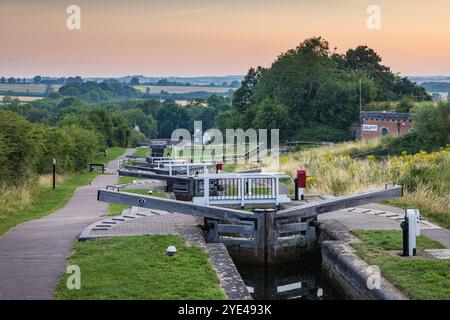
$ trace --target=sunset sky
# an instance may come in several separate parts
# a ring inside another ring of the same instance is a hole
[[[261,0],[125,0],[0,0],[0,76],[30,77],[38,74],[56,76],[118,76],[140,74],[148,76],[180,76],[245,74],[249,67],[258,65],[267,66],[282,52],[294,47],[306,38],[313,36],[322,36],[341,52],[361,44],[367,44],[381,54],[385,64],[404,75],[450,75],[450,0]],[[70,30],[66,28],[66,7],[76,3],[81,9],[81,30]],[[366,25],[368,16],[366,12],[368,5],[378,5],[381,9],[381,30],[369,30]]]

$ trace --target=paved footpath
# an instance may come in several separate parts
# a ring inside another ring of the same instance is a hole
[[[74,242],[85,227],[97,221],[107,210],[108,204],[97,201],[96,195],[99,188],[116,184],[118,179],[117,175],[101,175],[96,177],[90,185],[78,188],[66,206],[54,213],[39,219],[23,223],[10,230],[5,236],[0,238],[0,299],[53,299],[54,288],[66,267],[66,261],[70,254]],[[107,173],[113,173],[118,169],[118,158],[109,164],[107,168]],[[134,149],[129,149],[126,153],[131,153]],[[125,159],[122,155],[119,159]]]

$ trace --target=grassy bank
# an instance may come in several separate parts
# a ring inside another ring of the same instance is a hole
[[[69,200],[76,189],[81,186],[89,184],[96,175],[96,173],[90,173],[86,172],[77,174],[72,176],[60,177],[55,190],[52,189],[51,180],[50,176],[41,177],[37,183],[30,183],[24,186],[13,188],[5,188],[0,191],[2,195],[0,201],[0,235],[4,234],[11,228],[23,222],[39,218],[56,211],[64,206]]]
[[[353,159],[351,155],[379,148],[380,140],[343,143],[331,146],[309,149],[280,156],[279,163],[274,162],[268,165],[264,170],[271,171],[283,171],[294,177],[298,168],[306,168],[308,175],[308,181],[307,192],[312,193],[340,195],[347,194],[384,187],[388,183],[394,182],[405,187],[405,196],[401,199],[396,200],[390,203],[398,205],[419,208],[423,215],[447,227],[450,226],[450,173],[450,147],[444,148],[439,151],[432,153],[420,152],[413,155],[403,154],[399,156],[393,156],[380,159],[370,156],[365,159]]]
[[[364,242],[351,244],[357,251],[357,255],[371,265],[376,265],[380,267],[382,276],[387,279],[412,299],[450,299],[450,260],[432,260],[420,256],[420,252],[424,249],[438,249],[443,247],[440,243],[427,238],[423,236],[418,237],[417,242],[417,246],[419,253],[419,257],[412,257],[404,258],[399,256],[398,252],[402,250],[402,235],[401,231],[355,231],[354,234]]]
[[[62,277],[57,287],[55,294],[57,299],[148,299],[154,300],[169,299],[179,300],[196,299],[224,299],[225,296],[219,286],[217,277],[207,258],[205,253],[200,247],[186,246],[180,236],[170,235],[164,236],[123,237],[104,239],[75,244],[72,256],[69,260],[69,264],[79,266],[81,271],[81,290],[69,290],[66,286],[68,274]],[[172,257],[166,256],[165,249],[172,244],[177,248],[177,254]]]
[[[109,204],[107,216],[114,216],[121,215],[122,211],[129,208],[131,207],[127,205],[117,204],[112,203],[110,204]],[[125,192],[144,195],[150,195],[149,193],[150,189],[129,189],[127,190],[122,190]],[[152,189],[152,193],[151,196],[163,198],[166,198],[166,194],[164,192],[158,191],[153,191]]]
[[[149,147],[140,147],[142,148],[137,148],[135,152],[133,154],[134,157],[144,158],[148,156],[149,156]]]
[[[40,218],[54,212],[63,207],[70,199],[75,190],[81,186],[88,185],[98,173],[81,172],[69,175],[57,175],[57,182],[55,191],[52,188],[52,179],[51,175],[37,177],[20,186],[0,186],[0,236],[4,234],[11,228],[21,223],[31,220]],[[99,154],[93,162],[106,164],[122,155],[126,149],[122,148],[109,148],[106,157]]]
[[[107,164],[111,161],[115,160],[126,152],[126,148],[116,147],[112,147],[107,149],[106,157],[103,152],[98,154],[92,161],[92,163]]]

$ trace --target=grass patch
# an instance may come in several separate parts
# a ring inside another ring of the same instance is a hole
[[[131,208],[131,206],[120,204],[111,203],[108,208],[108,212],[105,216],[116,216],[121,215],[124,210],[130,208]],[[127,190],[122,190],[125,192],[144,195],[148,195],[149,189],[131,189]],[[151,190],[153,191],[153,192],[151,196],[162,198],[166,198],[166,194],[164,192]]]
[[[141,178],[132,177],[124,176],[120,176],[118,180],[118,183],[119,185],[124,184],[129,184],[133,183],[134,180],[144,180]]]
[[[143,147],[141,148],[137,148],[135,152],[133,154],[134,157],[144,158],[148,156],[149,154],[149,148],[147,147]]]
[[[448,199],[441,198],[437,197],[436,202],[430,201],[424,201],[434,197],[431,195],[426,199],[420,199],[417,194],[409,195],[406,191],[403,198],[398,198],[390,200],[384,201],[382,203],[396,207],[401,208],[417,208],[420,210],[420,214],[423,216],[445,228],[450,229],[450,212],[441,210],[446,207],[439,204],[439,201],[448,201]]]
[[[112,147],[107,149],[106,157],[103,152],[102,153],[98,155],[93,159],[91,163],[107,164],[111,161],[115,160],[126,152],[126,148],[116,147]]]
[[[67,290],[66,285],[68,275],[63,275],[56,289],[55,295],[57,299],[106,299],[110,300],[119,299],[173,300],[198,299],[206,300],[211,299],[225,299],[225,295],[219,286],[217,277],[207,258],[206,254],[200,247],[186,246],[180,236],[172,235],[156,235],[152,236],[121,237],[98,240],[75,244],[72,256],[69,259],[69,264],[79,266],[81,270],[81,290]],[[178,252],[173,258],[166,255],[165,250],[170,245],[176,246]]]
[[[65,206],[70,199],[77,188],[88,184],[100,173],[96,172],[81,172],[69,176],[57,175],[56,191],[52,189],[51,181],[52,179],[51,175],[41,176],[34,179],[23,185],[17,187],[9,186],[0,186],[0,236],[4,234],[11,228],[19,224],[30,220],[37,219],[52,213]],[[106,164],[125,153],[126,148],[109,148],[107,156],[99,155],[92,162]]]
[[[371,265],[376,265],[380,267],[383,276],[400,289],[412,299],[431,299],[435,300],[440,299],[450,299],[450,260],[432,260],[421,257],[403,258],[393,254],[388,250],[402,250],[402,231],[354,231],[353,233],[364,242],[360,243],[353,243],[352,245],[357,251],[357,255]],[[440,243],[423,236],[417,237],[417,247],[419,251],[425,249],[440,249],[445,247]]]
[[[64,206],[72,196],[73,193],[78,187],[86,185],[98,174],[96,173],[83,172],[69,177],[60,184],[57,184],[56,188],[54,191],[51,186],[28,186],[28,188],[33,188],[30,195],[31,199],[26,205],[13,208],[8,210],[8,208],[2,209],[0,216],[0,235],[4,234],[11,228],[23,222],[35,219],[40,218],[56,211]]]

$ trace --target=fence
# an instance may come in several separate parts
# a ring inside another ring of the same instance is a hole
[[[234,173],[226,174],[205,174],[194,177],[194,187],[193,202],[197,204],[208,205],[238,205],[244,208],[246,205],[263,204],[268,204],[276,206],[282,203],[290,203],[290,198],[286,195],[280,194],[280,188],[279,179],[289,179],[287,175],[275,173],[244,173],[238,174]]]

